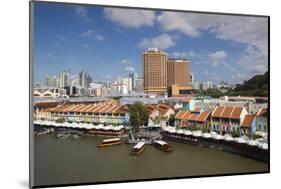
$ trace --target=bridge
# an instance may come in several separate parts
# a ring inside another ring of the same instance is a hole
[[[58,88],[50,87],[41,87],[39,88],[34,88],[33,96],[36,97],[47,97],[56,98],[62,95],[59,93],[59,89]]]

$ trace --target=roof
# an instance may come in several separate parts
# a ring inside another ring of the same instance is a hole
[[[147,106],[147,107],[150,113],[152,113],[152,112],[157,110],[158,111],[163,115],[167,113],[168,111],[172,109],[169,105],[163,104],[157,104],[159,105],[154,104],[150,104],[148,105]]]
[[[257,116],[266,117],[267,117],[267,115],[268,109],[266,108],[262,108],[257,112]]]
[[[138,143],[133,147],[134,149],[138,149],[144,146],[145,144],[145,142],[140,142]]]
[[[59,102],[39,102],[38,104],[37,102],[35,106],[39,108],[52,108],[56,107],[61,103]]]
[[[120,138],[113,138],[111,139],[106,139],[102,141],[103,143],[110,142],[120,141]]]
[[[231,107],[221,106],[217,106],[214,110],[212,114],[212,117],[228,118],[233,119],[240,119],[240,115],[243,109],[242,107]]]
[[[167,143],[166,142],[161,140],[158,140],[154,142],[157,143],[160,145],[166,145]]]
[[[210,114],[210,112],[202,112],[198,114],[197,112],[196,114],[191,112],[191,111],[182,110],[180,111],[176,114],[175,119],[177,119],[191,121],[206,122]]]
[[[246,115],[241,125],[241,127],[251,127],[253,122],[255,118],[255,115]]]
[[[68,104],[62,105],[52,109],[49,110],[52,112],[66,112],[85,113],[126,113],[127,111],[127,109],[123,106],[118,103],[114,103],[110,102],[112,103],[100,103],[86,104]]]

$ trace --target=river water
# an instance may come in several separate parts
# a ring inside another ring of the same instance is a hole
[[[258,172],[268,171],[268,164],[234,154],[213,149],[196,146],[169,141],[175,150],[171,153],[166,153],[159,150],[152,146],[147,145],[143,153],[137,157],[129,155],[132,145],[124,144],[103,148],[97,148],[97,144],[101,142],[104,138],[95,136],[82,137],[74,140],[70,138],[58,140],[54,134],[48,135],[35,136],[35,147],[34,151],[35,157],[35,185],[45,185],[68,184],[111,181],[157,178],[190,176],[237,173]]]

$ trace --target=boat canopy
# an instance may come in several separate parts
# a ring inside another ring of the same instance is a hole
[[[103,143],[112,142],[120,141],[120,138],[113,138],[111,139],[106,139],[102,141]]]
[[[154,142],[157,143],[162,146],[168,144],[166,142],[161,140],[158,140]]]
[[[139,149],[142,148],[145,144],[145,142],[141,142],[137,143],[133,148],[135,149]]]

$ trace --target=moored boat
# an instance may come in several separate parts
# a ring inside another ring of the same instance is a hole
[[[98,143],[98,147],[105,147],[121,144],[122,143],[120,138],[114,138],[110,139],[107,139],[103,140],[99,145]]]
[[[157,148],[165,152],[169,152],[173,151],[173,149],[171,145],[170,146],[167,142],[160,140],[158,140],[154,142],[153,145]]]
[[[140,155],[143,151],[145,147],[145,142],[140,142],[136,144],[133,148],[130,153],[131,155],[136,156]]]

